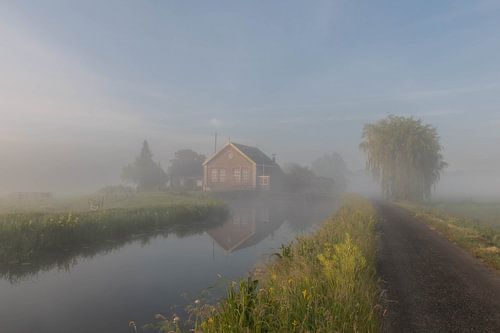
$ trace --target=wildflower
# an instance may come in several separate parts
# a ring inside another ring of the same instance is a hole
[[[200,300],[198,299],[196,299],[194,303],[197,305],[200,304]]]
[[[174,314],[173,318],[173,322],[174,324],[178,324],[180,321],[180,317],[178,317],[178,316]]]

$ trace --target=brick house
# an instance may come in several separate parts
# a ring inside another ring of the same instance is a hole
[[[280,228],[285,220],[284,216],[280,215],[274,208],[266,205],[258,207],[254,205],[251,203],[242,203],[242,207],[231,207],[231,213],[227,221],[222,226],[206,231],[215,242],[228,253],[235,252],[242,249],[256,245]]]
[[[274,159],[269,157],[257,148],[230,142],[216,153],[205,161],[203,165],[203,187],[204,191],[228,191],[251,190],[277,190],[280,186],[283,173],[281,169]]]

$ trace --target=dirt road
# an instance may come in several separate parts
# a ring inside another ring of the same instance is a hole
[[[500,274],[491,270],[467,253],[418,221],[403,209],[384,203],[376,203],[383,221],[378,225],[379,241],[378,270],[387,291],[387,311],[385,315],[385,331],[390,332],[500,332]]]

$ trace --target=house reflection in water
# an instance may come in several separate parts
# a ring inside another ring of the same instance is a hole
[[[272,208],[268,205],[247,205],[238,207],[232,207],[230,216],[224,225],[206,232],[214,239],[214,241],[228,253],[234,252],[257,244],[273,233],[283,224],[285,220],[279,209]]]

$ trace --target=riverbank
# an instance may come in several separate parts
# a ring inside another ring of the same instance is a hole
[[[9,213],[0,215],[0,263],[5,264],[27,263],[40,257],[52,253],[68,252],[74,249],[115,239],[124,239],[133,235],[173,227],[180,224],[207,223],[215,225],[223,222],[227,212],[223,203],[207,198],[195,197],[182,197],[164,196],[153,195],[150,199],[143,195],[138,199],[126,199],[131,202],[112,208],[95,211],[65,212],[37,212]]]
[[[247,279],[232,283],[228,288],[226,297],[215,306],[196,303],[191,307],[191,317],[197,319],[184,323],[181,318],[168,319],[158,315],[159,322],[152,327],[166,332],[192,328],[203,333],[216,332],[324,332],[346,331],[377,332],[380,326],[378,306],[380,294],[375,266],[376,240],[375,234],[376,212],[369,201],[358,198],[350,198],[337,214],[330,218],[316,231],[310,235],[301,236],[291,243],[282,247],[274,260]]]

